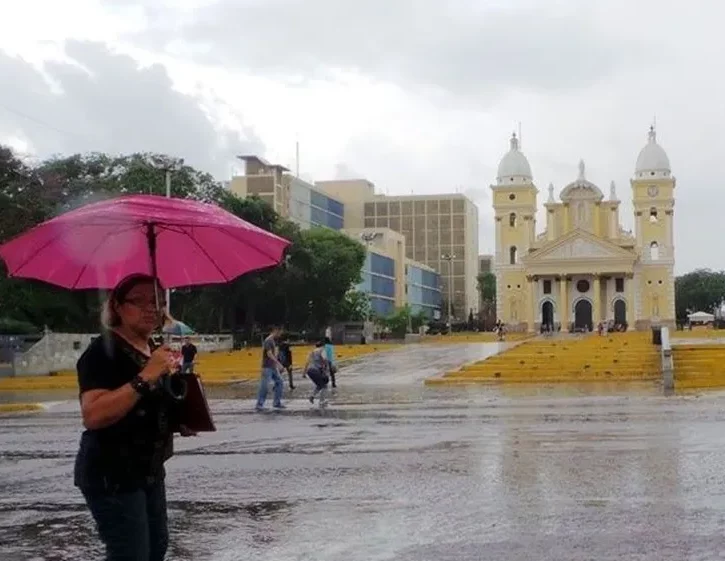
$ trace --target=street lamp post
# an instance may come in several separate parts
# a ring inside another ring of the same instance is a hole
[[[449,275],[448,286],[448,313],[449,334],[452,334],[452,312],[453,280],[452,261],[456,259],[456,255],[451,253],[441,254],[441,259],[448,262]]]
[[[167,160],[161,168],[165,174],[165,194],[166,198],[171,198],[171,176],[172,172],[180,168],[184,165],[184,159],[180,158],[172,162]],[[170,314],[170,309],[171,291],[167,287],[166,292],[166,308],[167,314]]]

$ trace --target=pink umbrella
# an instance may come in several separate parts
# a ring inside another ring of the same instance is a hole
[[[90,204],[47,221],[0,246],[0,256],[6,263],[10,276],[35,279],[70,289],[110,289],[129,274],[142,273],[156,276],[167,288],[228,282],[245,273],[279,264],[290,242],[242,220],[217,206],[192,200],[145,195],[132,195]]]

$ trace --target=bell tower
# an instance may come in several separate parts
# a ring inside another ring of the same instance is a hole
[[[520,150],[518,138],[514,132],[510,140],[510,148],[499,163],[496,184],[491,185],[495,218],[495,232],[496,246],[495,265],[497,288],[497,317],[513,328],[533,329],[534,322],[532,301],[533,295],[527,280],[522,258],[528,254],[530,248],[535,241],[537,198],[538,190],[534,184],[531,170],[528,160]]]
[[[672,175],[669,159],[665,151],[658,143],[655,129],[651,126],[648,136],[648,141],[638,156],[633,177],[631,181],[633,200],[636,247],[640,258],[635,275],[635,315],[638,329],[646,329],[653,324],[667,325],[674,328],[675,324],[674,279],[674,235],[673,231],[675,179]]]

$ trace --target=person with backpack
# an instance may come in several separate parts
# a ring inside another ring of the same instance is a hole
[[[337,367],[335,363],[334,348],[330,337],[325,337],[324,342],[324,350],[326,359],[328,364],[328,368],[329,374],[332,384],[332,388],[337,388],[336,379]]]
[[[305,375],[314,383],[315,388],[309,398],[310,403],[314,405],[315,397],[319,396],[319,405],[321,409],[327,406],[327,386],[330,380],[327,373],[329,364],[325,354],[324,341],[321,341],[316,344],[315,348],[309,355],[304,370]]]

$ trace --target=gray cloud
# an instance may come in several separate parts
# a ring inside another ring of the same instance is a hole
[[[152,27],[142,36],[146,44],[161,48],[180,39],[199,61],[282,76],[320,77],[336,70],[355,71],[384,80],[425,89],[434,94],[438,90],[476,96],[494,96],[512,88],[531,90],[556,90],[578,88],[607,77],[624,67],[635,67],[665,54],[635,37],[613,39],[611,33],[597,24],[597,19],[583,9],[564,11],[534,3],[516,8],[513,0],[504,8],[480,8],[480,2],[461,0],[448,4],[431,0],[266,0],[262,2],[246,0],[220,0],[201,8],[186,22],[175,21],[165,29],[158,18],[149,17]]]
[[[66,53],[76,64],[61,62],[47,62],[41,71],[21,59],[9,57],[0,51],[0,73],[3,77],[3,87],[0,91],[0,135],[26,137],[40,158],[55,153],[68,153],[82,151],[103,151],[112,153],[146,151],[158,151],[185,158],[188,163],[220,177],[227,177],[235,154],[246,152],[264,153],[264,147],[252,130],[218,130],[200,107],[199,100],[176,91],[164,67],[156,65],[141,69],[134,59],[126,55],[112,53],[106,46],[96,43],[69,41],[66,45]],[[61,93],[53,93],[47,80],[58,87]]]

